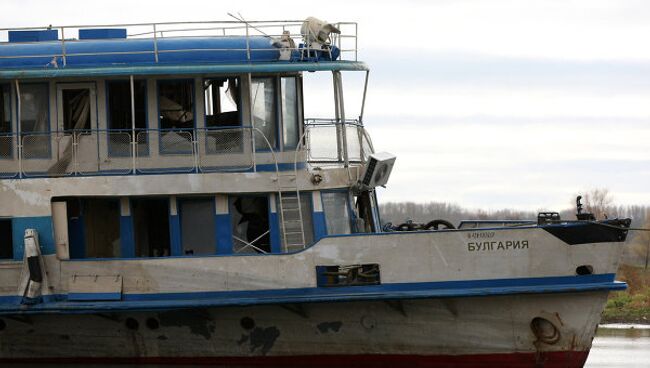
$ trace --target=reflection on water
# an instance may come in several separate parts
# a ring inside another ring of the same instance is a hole
[[[593,346],[585,367],[590,368],[646,368],[650,367],[650,329],[646,326],[622,326],[602,326],[599,328],[598,335],[593,342]]]

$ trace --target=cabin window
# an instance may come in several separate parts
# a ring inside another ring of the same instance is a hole
[[[0,85],[0,158],[9,158],[12,154],[12,140],[10,134],[12,132],[11,119],[11,99],[9,85]]]
[[[354,196],[355,200],[355,232],[364,233],[369,233],[376,230],[374,222],[373,209],[375,205],[373,193],[369,191],[363,191],[358,195]]]
[[[234,253],[270,253],[271,249],[270,244],[270,236],[268,198],[264,195],[249,195],[247,196],[231,196],[229,199],[230,212],[232,221],[233,249]]]
[[[235,77],[230,78],[208,79],[204,80],[204,91],[206,115],[206,128],[212,128],[234,127],[241,125],[240,102],[240,85],[239,78]]]
[[[294,148],[297,146],[300,132],[299,127],[299,107],[298,100],[297,77],[281,77],[281,101],[283,130],[283,143],[285,148]]]
[[[85,258],[115,258],[120,257],[121,252],[120,239],[120,213],[119,200],[115,199],[92,198],[82,199],[82,209],[85,243]]]
[[[135,241],[135,254],[139,257],[158,257],[170,255],[170,242],[169,211],[169,200],[166,198],[157,198],[149,199],[139,198],[132,200],[133,218]]]
[[[20,86],[20,109],[21,131],[23,134],[49,132],[49,119],[48,84],[24,84]]]
[[[91,121],[90,117],[91,113],[91,104],[90,100],[91,96],[90,89],[84,88],[66,88],[61,91],[63,114],[63,131],[83,130],[87,130],[91,128]]]
[[[194,95],[193,80],[168,80],[158,82],[158,93],[159,115],[161,133],[160,140],[160,151],[163,153],[191,153],[192,147],[191,143],[193,139],[194,117]]]
[[[131,93],[130,81],[126,80],[120,80],[107,82],[108,104],[108,129],[118,131],[116,132],[109,132],[109,142],[110,146],[109,151],[112,156],[129,156],[131,150],[130,146],[132,130]],[[147,128],[146,117],[146,82],[143,80],[134,80],[135,131],[136,135]],[[147,147],[146,143],[137,146],[143,152],[138,152],[139,155],[144,155]]]
[[[300,244],[301,240],[299,223],[292,220],[298,220],[299,215],[297,211],[284,211],[286,218],[284,228],[282,224],[282,217],[280,205],[279,196],[276,196],[276,207],[278,214],[280,223],[279,224],[281,236],[281,240],[284,245],[284,252],[300,251],[304,247],[291,244]],[[313,243],[313,230],[311,193],[300,193],[300,202],[305,245],[307,246]],[[287,203],[291,204],[293,200],[286,201],[287,198],[295,198],[295,192],[293,193],[283,193],[283,198]],[[283,231],[287,231],[287,244],[284,243],[285,238]]]
[[[253,114],[253,127],[259,129],[256,135],[255,144],[256,149],[266,150],[277,147],[277,124],[275,82],[275,78],[253,78],[251,87]],[[260,131],[266,138],[266,140],[258,135]]]
[[[323,208],[325,213],[326,221],[327,233],[332,235],[337,234],[351,234],[350,218],[348,202],[348,192],[324,192],[322,195]]]
[[[49,120],[48,84],[20,84],[20,129],[23,145],[23,155],[25,159],[40,158],[45,158],[50,157],[50,153],[51,143],[49,135],[45,134],[50,131]]]
[[[203,198],[199,199],[184,199],[179,201],[180,206],[182,247],[184,255],[208,255],[216,253],[216,239],[214,218],[215,214],[213,198]]]
[[[13,244],[12,223],[11,219],[0,219],[0,259],[13,259]]]

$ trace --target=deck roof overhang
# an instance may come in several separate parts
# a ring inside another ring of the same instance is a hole
[[[117,65],[98,67],[50,68],[34,69],[10,69],[0,70],[0,80],[67,78],[73,77],[78,78],[99,77],[155,75],[186,75],[219,74],[266,73],[333,71],[367,71],[368,67],[364,62],[354,61],[325,61],[321,62],[278,62],[223,64],[144,65],[127,65],[121,66]]]

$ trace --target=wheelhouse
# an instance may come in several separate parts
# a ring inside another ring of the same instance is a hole
[[[134,24],[115,26],[77,26],[0,30],[0,89],[0,184],[3,201],[0,211],[0,256],[9,260],[22,260],[24,229],[37,229],[44,254],[57,254],[59,259],[126,258],[287,253],[299,251],[325,236],[380,231],[375,192],[356,188],[363,166],[374,149],[362,122],[368,73],[366,65],[357,61],[356,23],[337,23],[323,45],[311,42],[300,29],[303,22],[232,22]],[[353,119],[347,118],[343,96],[343,73],[350,71],[362,72],[360,114]],[[317,94],[306,90],[312,72],[331,73],[328,83],[318,85]],[[306,110],[306,98],[322,114],[322,95],[335,102],[328,114],[315,117]]]

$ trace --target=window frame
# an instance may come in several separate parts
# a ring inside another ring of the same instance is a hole
[[[186,150],[163,150],[162,140],[163,132],[191,132],[191,143],[192,147],[194,144],[196,129],[196,97],[195,78],[173,78],[171,79],[156,79],[156,96],[158,128],[158,153],[162,155],[193,154],[193,149],[188,151]],[[174,82],[189,82],[191,87],[192,105],[192,112],[193,116],[191,128],[163,128],[160,107],[160,88],[161,84],[173,83]]]
[[[124,129],[115,129],[111,128],[111,122],[110,85],[112,84],[128,82],[130,86],[130,79],[110,79],[105,81],[105,93],[106,115],[106,132],[117,131],[122,131],[131,133],[132,128]],[[149,130],[149,126],[148,95],[149,95],[147,79],[134,79],[134,87],[136,82],[142,82],[144,85],[144,105],[143,107],[145,116],[144,121],[145,125],[144,128],[136,128],[136,140],[139,133],[138,130],[148,132]],[[128,157],[128,155],[124,155],[116,154],[111,151],[111,147],[109,134],[107,134],[107,145],[109,157]],[[149,137],[147,133],[145,148],[146,148],[142,154],[144,156],[149,156]],[[139,151],[137,155],[141,155]]]

